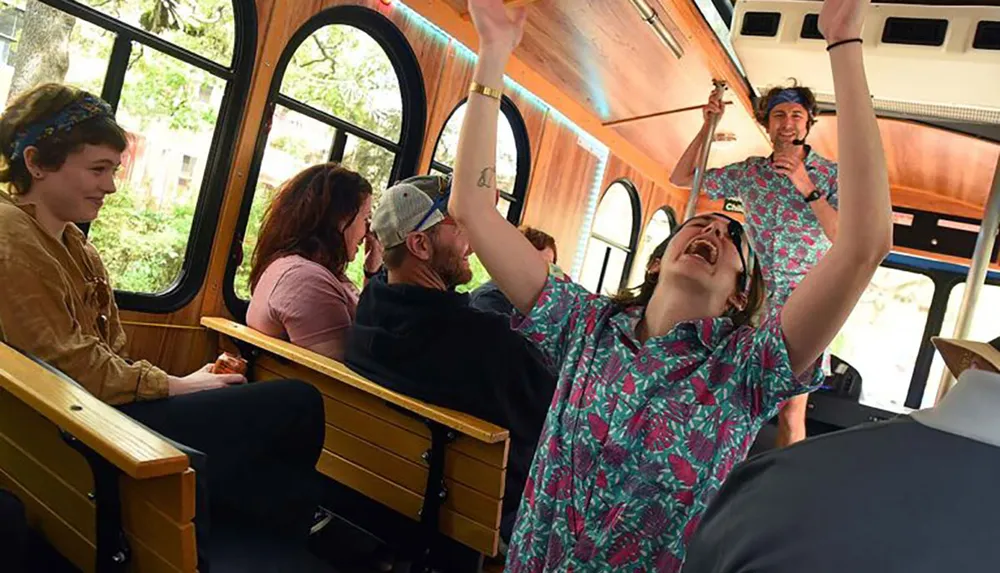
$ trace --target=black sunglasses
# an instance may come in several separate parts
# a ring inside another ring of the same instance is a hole
[[[740,258],[742,269],[738,281],[738,285],[742,293],[746,293],[749,289],[750,277],[755,264],[755,254],[744,226],[737,220],[723,213],[711,213],[710,215],[702,216],[697,216],[684,222],[674,230],[673,235],[691,221],[695,219],[700,219],[705,220],[710,216],[714,216],[721,217],[727,220],[727,234],[734,245]],[[745,243],[747,250],[747,254],[745,257],[742,250]]]

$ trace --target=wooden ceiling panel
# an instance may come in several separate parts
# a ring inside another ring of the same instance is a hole
[[[1000,149],[999,144],[913,122],[880,118],[879,126],[887,161],[890,183],[893,188],[894,201],[898,206],[904,198],[906,203],[919,203],[910,206],[966,216],[971,212],[975,218],[980,218],[989,192]],[[826,115],[813,129],[810,140],[818,152],[836,161],[837,154],[836,118]]]
[[[527,7],[529,14],[524,37],[515,54],[524,63],[537,70],[564,92],[571,95],[601,120],[611,121],[654,113],[700,103],[711,89],[712,75],[697,47],[675,26],[671,25],[665,8],[654,6],[686,50],[680,61],[659,41],[628,0],[538,0]],[[461,14],[466,10],[466,0],[445,0]]]

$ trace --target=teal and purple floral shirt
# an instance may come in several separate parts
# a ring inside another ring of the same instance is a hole
[[[523,497],[507,560],[508,573],[583,571],[672,572],[680,570],[687,542],[705,508],[735,464],[743,460],[762,424],[776,413],[780,401],[815,388],[822,378],[798,379],[792,373],[777,312],[757,327],[735,327],[727,317],[681,323],[665,335],[640,343],[634,334],[642,309],[623,310],[607,298],[591,294],[554,268],[533,310],[516,325],[558,367],[559,379]]]
[[[768,157],[751,157],[746,160],[720,168],[707,170],[702,189],[710,199],[739,198],[743,204],[748,232],[764,276],[768,295],[768,308],[773,309],[782,307],[791,293],[831,246],[819,221],[801,193],[797,190],[789,177],[775,171]],[[813,183],[830,205],[837,210],[839,206],[837,181],[838,173],[837,164],[824,158],[807,147],[807,154],[803,163]]]

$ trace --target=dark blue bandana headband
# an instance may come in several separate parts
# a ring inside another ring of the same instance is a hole
[[[767,108],[767,112],[766,116],[769,117],[773,108],[782,103],[795,103],[805,107],[808,111],[808,103],[804,97],[800,94],[798,90],[792,89],[784,89],[779,92],[768,101]]]
[[[38,143],[60,131],[68,131],[77,125],[92,118],[102,116],[113,117],[114,113],[110,105],[103,100],[87,93],[83,98],[68,105],[54,116],[30,125],[16,134],[11,151],[11,161],[16,160],[22,156],[25,149]]]

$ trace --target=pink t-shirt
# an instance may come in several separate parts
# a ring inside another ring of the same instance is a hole
[[[359,293],[353,283],[345,277],[337,277],[328,268],[297,255],[290,255],[275,260],[266,268],[253,292],[247,315],[247,325],[267,335],[287,340],[299,346],[338,360],[343,359],[348,329],[354,322]]]

